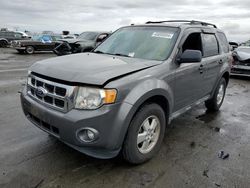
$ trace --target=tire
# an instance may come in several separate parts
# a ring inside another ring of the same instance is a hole
[[[208,110],[208,111],[215,112],[219,111],[220,108],[224,100],[226,89],[227,86],[225,78],[221,78],[220,82],[219,83],[216,88],[216,89],[212,98],[206,101],[205,100],[205,105]]]
[[[162,108],[158,104],[150,103],[152,104],[147,104],[142,107],[136,114],[130,124],[124,143],[122,151],[123,158],[128,162],[134,164],[140,164],[145,162],[151,159],[159,150],[164,137],[166,125],[166,119],[165,114]],[[147,131],[145,128],[147,124],[152,129],[154,124],[156,129]],[[138,135],[146,135],[140,138],[144,138],[139,141]],[[148,141],[152,138],[151,143]],[[148,142],[149,144],[146,148]],[[149,124],[145,123],[148,122]]]
[[[34,52],[34,47],[32,46],[27,46],[25,51],[26,51],[27,54],[33,54]]]
[[[4,47],[3,48],[7,47],[8,43],[6,40],[1,40],[0,43],[0,47]]]

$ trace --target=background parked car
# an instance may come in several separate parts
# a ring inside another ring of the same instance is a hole
[[[108,32],[83,32],[75,39],[64,39],[56,42],[54,53],[58,55],[65,55],[73,53],[87,52],[92,50],[93,49],[108,37],[111,34]]]
[[[14,41],[11,43],[11,47],[16,49],[19,53],[23,53],[32,54],[36,51],[51,51],[54,49],[55,45],[55,41],[56,41],[63,38],[62,37],[61,35],[51,35],[45,34],[47,35],[36,35],[32,37],[32,40],[24,40]]]
[[[7,31],[0,31],[0,47],[7,47],[10,43],[11,41],[16,40],[20,40],[27,39],[31,38],[25,33],[20,31],[11,31],[5,30]]]
[[[234,59],[231,70],[231,74],[233,75],[250,76],[250,47],[248,46],[241,46],[237,48],[236,48],[234,52],[233,53],[233,57]]]

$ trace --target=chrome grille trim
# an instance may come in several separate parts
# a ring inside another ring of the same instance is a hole
[[[54,82],[49,80],[44,79],[31,74],[28,76],[27,87],[27,93],[31,98],[44,105],[59,111],[63,112],[67,112],[74,107],[74,102],[77,90],[77,86],[71,86]],[[42,97],[38,96],[37,97],[36,91],[38,87],[41,87],[47,91],[46,95]],[[65,89],[65,95],[63,96],[56,93],[56,88],[61,88],[58,90],[64,91]],[[45,87],[46,84],[50,86],[54,90],[47,90],[49,89]],[[45,100],[48,99],[49,97],[49,100]],[[39,85],[36,84],[39,83]]]

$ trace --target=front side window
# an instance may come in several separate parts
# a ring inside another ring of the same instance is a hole
[[[19,38],[18,39],[22,38],[22,35],[19,33],[15,33],[15,38]]]
[[[133,27],[128,27],[122,28],[118,30],[114,33],[106,40],[102,44],[96,48],[94,52],[106,53],[106,54],[126,56],[129,57],[161,61],[167,59],[171,52],[178,36],[178,28],[153,26],[135,26]]]
[[[202,52],[202,48],[201,33],[191,33],[187,38],[183,44],[182,49],[182,53],[186,50],[198,50]]]
[[[217,40],[214,34],[202,34],[202,38],[203,48],[204,57],[208,57],[218,55],[219,53],[219,49]]]
[[[62,36],[60,35],[54,35],[52,36],[51,37],[52,41],[56,41],[62,39]]]

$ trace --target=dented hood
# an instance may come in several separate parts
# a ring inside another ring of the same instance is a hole
[[[246,60],[250,59],[250,47],[241,47],[243,48],[240,47],[235,50],[235,51],[238,58],[238,60],[242,61],[246,61]]]
[[[66,81],[86,84],[97,85],[103,85],[109,81],[109,80],[124,76],[147,68],[157,65],[161,63],[161,61],[143,60],[134,58],[115,56],[103,54],[87,53],[80,53],[77,54],[52,58],[40,61],[32,65],[30,69],[33,72],[49,77]]]

